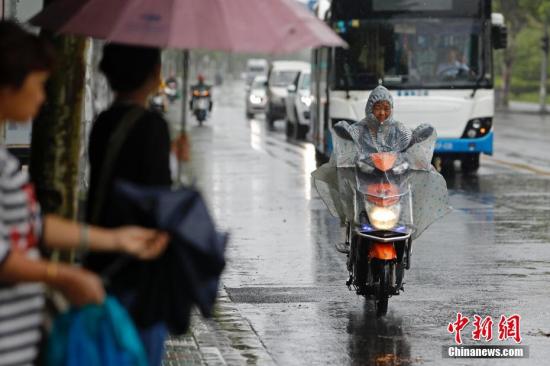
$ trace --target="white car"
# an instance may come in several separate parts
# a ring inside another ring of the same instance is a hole
[[[246,66],[245,79],[246,91],[248,92],[251,85],[254,80],[258,76],[267,76],[269,65],[268,61],[264,59],[248,59]]]
[[[310,128],[310,108],[312,100],[310,89],[310,80],[311,72],[309,68],[300,72],[292,84],[288,86],[288,94],[286,100],[286,114],[287,118],[286,123],[286,133],[287,137],[301,140],[305,140],[307,134]]]
[[[266,110],[267,100],[266,90],[267,86],[267,76],[256,76],[252,82],[247,94],[246,95],[246,118],[253,118],[255,114],[261,113],[265,113]]]
[[[287,88],[296,78],[301,71],[310,69],[310,64],[302,61],[274,61],[271,66],[269,73],[268,79],[267,94],[268,102],[266,110],[266,121],[269,128],[273,128],[274,122],[277,120],[282,120],[286,119],[286,99],[288,91]]]

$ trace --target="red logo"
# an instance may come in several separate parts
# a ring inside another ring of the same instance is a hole
[[[514,339],[516,343],[521,343],[520,326],[521,317],[517,313],[507,318],[502,314],[498,325],[499,331],[499,335],[498,340],[504,340],[510,338]]]
[[[520,325],[521,319],[520,315],[514,314],[508,317],[501,315],[498,324],[498,341],[504,341],[510,338],[514,340],[517,343],[521,343]],[[472,323],[474,329],[472,332],[472,340],[479,341],[483,339],[487,342],[493,341],[493,327],[494,323],[491,316],[487,316],[484,318],[476,314]],[[470,319],[459,312],[457,314],[456,320],[448,325],[447,329],[450,334],[454,334],[454,337],[456,344],[462,344],[462,335],[461,333],[470,322]]]
[[[462,344],[461,332],[464,328],[469,322],[469,318],[463,316],[462,313],[458,312],[456,321],[453,323],[449,323],[448,328],[448,332],[452,334],[453,333],[455,333],[455,342],[458,344]]]
[[[475,329],[472,333],[472,340],[480,340],[484,337],[487,342],[491,341],[493,338],[492,331],[493,321],[491,316],[487,316],[484,320],[478,315],[474,315],[474,319],[473,325]]]

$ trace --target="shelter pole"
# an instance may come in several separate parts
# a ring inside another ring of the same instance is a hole
[[[181,121],[180,134],[186,134],[187,115],[189,88],[188,84],[189,74],[189,50],[183,50],[182,65],[182,96],[181,117]],[[184,162],[179,160],[178,165],[178,184],[180,180],[181,181],[184,168]]]
[[[187,121],[187,117],[188,95],[188,90],[189,68],[189,50],[183,50],[183,64],[182,87],[182,105],[181,128],[181,133],[185,132]]]

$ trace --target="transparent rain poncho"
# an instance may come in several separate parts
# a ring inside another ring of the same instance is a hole
[[[366,118],[351,125],[344,121],[337,123],[332,132],[333,145],[334,149],[329,162],[312,173],[316,189],[332,215],[340,218],[341,222],[356,222],[357,214],[354,210],[357,206],[355,190],[357,186],[356,169],[359,165],[362,172],[368,172],[369,168],[375,169],[369,154],[384,152],[397,152],[400,160],[396,165],[406,162],[408,164],[407,177],[412,195],[413,239],[418,237],[428,226],[449,211],[447,187],[444,179],[431,164],[434,149],[437,136],[434,127],[423,124],[412,130],[392,118],[394,112],[381,124],[372,113],[373,104],[380,101],[388,101],[393,111],[393,99],[389,91],[384,86],[379,86],[371,93],[366,106]]]

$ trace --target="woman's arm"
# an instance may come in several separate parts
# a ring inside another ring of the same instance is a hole
[[[155,258],[163,252],[166,246],[168,239],[167,234],[153,230],[136,227],[124,227],[113,229],[107,229],[94,226],[89,226],[65,219],[58,216],[49,214],[44,217],[44,229],[43,240],[47,247],[53,249],[75,249],[80,247],[94,251],[119,251],[128,253],[143,259],[148,259]]]
[[[0,281],[11,283],[40,282],[51,286],[61,291],[72,305],[80,306],[90,303],[102,303],[104,299],[105,295],[104,289],[98,276],[86,270],[59,263],[50,262],[42,260],[33,260],[26,257],[25,253],[15,249],[13,249],[4,260],[0,267]]]

